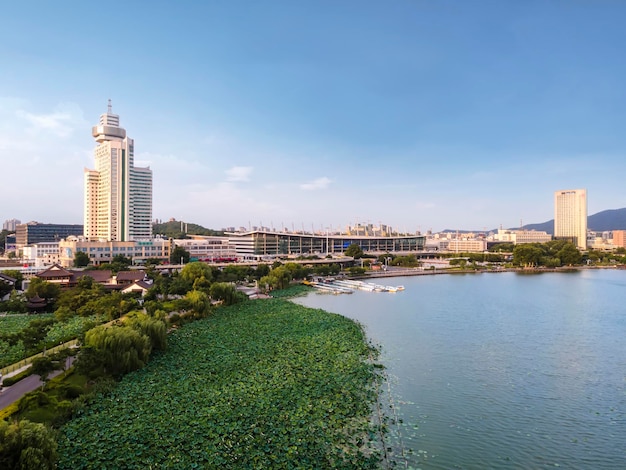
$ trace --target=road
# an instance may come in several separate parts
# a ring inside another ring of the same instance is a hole
[[[42,386],[42,382],[38,375],[30,375],[11,386],[2,388],[0,394],[0,410],[19,400],[24,395]],[[58,370],[53,372],[49,375],[49,379],[56,377],[64,371]],[[74,357],[71,357],[67,359],[68,361],[68,368],[73,363]]]

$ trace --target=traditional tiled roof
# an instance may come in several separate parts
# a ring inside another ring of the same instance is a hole
[[[144,292],[148,290],[153,285],[143,281],[137,281],[124,287],[122,291],[126,293],[133,292],[137,292],[141,291]]]
[[[73,273],[65,269],[58,264],[54,264],[45,270],[37,274],[37,277],[44,279],[53,279],[66,278],[69,280],[72,276]]]
[[[139,271],[119,271],[116,278],[118,283],[121,281],[124,282],[129,281],[131,282],[144,280],[146,275],[144,271],[139,270]]]
[[[4,281],[6,283],[11,284],[15,284],[16,280],[16,279],[13,278],[4,274],[0,273],[0,280]]]
[[[27,300],[27,308],[30,309],[38,309],[45,308],[47,305],[47,300],[38,296],[39,295],[35,295],[35,296]]]
[[[83,271],[72,271],[72,282],[77,282],[81,277],[86,276],[90,277],[96,282],[101,284],[105,284],[109,282],[112,278],[112,274],[111,270],[87,270]]]

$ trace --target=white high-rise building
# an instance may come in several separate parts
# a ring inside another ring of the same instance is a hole
[[[90,240],[125,241],[152,238],[152,171],[148,168],[134,167],[134,141],[126,136],[126,129],[119,127],[119,116],[112,113],[112,109],[110,99],[107,113],[100,116],[99,124],[92,128],[92,134],[98,144],[95,150],[95,170],[85,169],[84,232],[85,237]]]
[[[554,230],[555,238],[571,238],[578,248],[585,250],[587,247],[587,198],[586,189],[579,189],[575,190],[561,190],[555,192],[555,207]]]

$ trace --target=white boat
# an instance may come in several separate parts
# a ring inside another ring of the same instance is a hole
[[[398,291],[405,290],[405,287],[402,285],[398,285],[400,286],[396,286],[396,288]]]
[[[397,292],[398,290],[398,288],[393,286],[386,286],[385,289],[389,292]]]

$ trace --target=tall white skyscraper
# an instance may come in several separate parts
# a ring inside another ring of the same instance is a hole
[[[112,113],[112,109],[110,99],[107,112],[101,115],[99,123],[92,128],[92,135],[98,144],[95,150],[95,170],[85,169],[84,234],[89,240],[127,241],[152,238],[152,173],[150,168],[134,167],[134,141],[126,136],[126,129],[119,127],[119,116]]]
[[[577,247],[583,250],[587,248],[587,198],[586,189],[579,189],[575,190],[561,190],[555,192],[555,205],[554,234],[556,238],[572,238]]]

